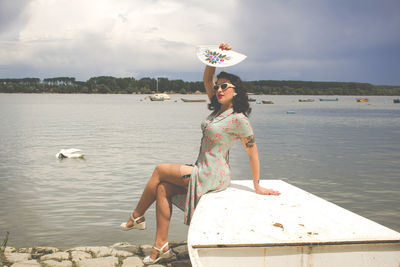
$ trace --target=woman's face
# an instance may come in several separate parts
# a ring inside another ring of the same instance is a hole
[[[235,90],[231,85],[227,85],[229,86],[224,90],[220,87],[215,92],[218,102],[222,105],[229,105],[233,103],[233,99],[235,91]],[[220,80],[219,78],[216,84],[216,85],[220,85],[225,83],[232,84],[228,79],[222,78]]]

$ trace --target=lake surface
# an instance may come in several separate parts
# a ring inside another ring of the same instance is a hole
[[[183,103],[180,99],[181,95],[171,95],[172,101],[152,102],[139,95],[68,95],[46,94],[0,94],[0,242],[4,239],[6,230],[10,232],[8,245],[17,247],[52,246],[63,248],[86,245],[110,245],[117,242],[126,241],[136,244],[153,243],[155,232],[155,210],[153,205],[146,215],[149,230],[123,232],[119,230],[119,224],[127,220],[155,166],[162,162],[181,163],[195,163],[201,138],[200,123],[209,113],[205,103]],[[253,111],[250,118],[256,137],[260,156],[262,179],[281,179],[395,230],[400,232],[400,104],[393,104],[392,99],[397,97],[370,97],[370,103],[357,103],[354,96],[339,96],[339,102],[318,102],[319,97],[301,96],[254,96],[258,102],[263,99],[275,101],[273,105],[252,103]],[[230,155],[233,179],[251,179],[247,154],[238,142],[232,149]],[[188,227],[183,224],[183,213],[175,207],[170,230],[169,240],[181,241],[186,240]],[[86,155],[86,159],[69,159],[59,160],[54,156],[61,148],[80,148]],[[299,103],[297,99],[316,98],[314,103]],[[193,95],[184,98],[207,98]],[[287,114],[287,110],[294,110],[297,114]]]

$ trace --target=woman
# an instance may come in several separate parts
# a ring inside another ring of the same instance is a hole
[[[122,230],[145,229],[145,220],[143,216],[148,208],[156,201],[156,213],[157,227],[155,243],[151,255],[144,259],[144,264],[153,264],[164,258],[173,256],[168,244],[168,231],[173,203],[184,211],[184,224],[190,224],[195,208],[202,195],[208,192],[216,192],[226,189],[230,183],[229,151],[236,140],[240,139],[249,156],[250,163],[254,186],[256,193],[266,195],[280,195],[278,191],[264,188],[259,185],[259,163],[258,154],[253,132],[247,117],[251,111],[246,91],[240,78],[232,74],[222,72],[218,75],[216,85],[213,81],[215,67],[206,66],[203,78],[205,88],[210,101],[209,108],[212,112],[201,125],[203,132],[200,151],[195,165],[163,164],[157,166],[147,184],[138,203],[129,220],[120,226]],[[231,50],[230,45],[221,42],[220,48],[224,50]]]

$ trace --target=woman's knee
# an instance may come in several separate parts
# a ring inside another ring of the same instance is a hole
[[[174,185],[167,182],[162,182],[158,185],[157,190],[157,198],[165,198],[169,199],[174,195],[180,193],[184,193],[184,192],[183,188]]]
[[[157,184],[161,183],[160,182],[160,178],[162,171],[164,167],[163,164],[161,164],[157,165],[154,169],[154,170],[150,180],[156,183]]]
[[[165,172],[166,168],[167,170],[168,164],[162,163],[163,164],[159,164],[155,167],[154,172],[156,175],[160,176],[161,173]]]
[[[160,183],[157,187],[157,197],[165,197],[163,198],[167,197],[168,187],[167,189],[168,185],[169,184],[161,182],[163,183]]]
[[[157,187],[157,199],[164,199],[169,197],[169,193],[170,189],[169,188],[169,184],[167,183],[160,183]]]

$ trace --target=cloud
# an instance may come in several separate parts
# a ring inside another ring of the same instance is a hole
[[[22,0],[18,1],[8,0],[2,0],[0,3],[0,38],[10,40],[17,38],[18,29],[22,28],[26,24],[28,19],[26,15],[26,9],[29,4],[32,0]]]
[[[237,51],[245,53],[248,57],[244,62],[230,69],[234,72],[242,73],[245,79],[280,79],[365,81],[376,83],[400,83],[399,62],[400,26],[400,7],[397,0],[364,0],[344,1],[308,0],[300,1],[290,0],[250,1],[228,0],[222,5],[210,0],[201,1],[191,0],[184,1],[174,0],[155,1],[141,0],[63,0],[51,1],[47,0],[15,1],[0,2],[0,77],[13,77],[21,75],[45,77],[72,76],[85,80],[93,76],[110,75],[119,77],[168,75],[169,78],[177,78],[201,80],[202,65],[194,56],[195,45],[216,44],[222,41],[230,42]]]
[[[255,70],[256,75],[247,72],[247,77],[252,79],[260,77],[260,73],[270,74],[265,76],[276,79],[342,80],[375,82],[380,83],[386,80],[376,77],[382,70],[376,69],[376,74],[372,76],[363,75],[362,70],[365,63],[382,65],[382,60],[373,55],[381,54],[387,45],[400,47],[400,35],[395,33],[400,31],[400,19],[398,15],[400,11],[400,6],[397,1],[369,1],[296,1],[292,0],[276,1],[251,1],[240,2],[239,12],[251,16],[252,20],[245,20],[236,16],[238,19],[234,25],[243,35],[235,40],[243,47],[247,47],[249,69]],[[399,53],[391,53],[392,56],[399,60]],[[392,76],[393,81],[399,82],[400,80]]]
[[[210,8],[215,3],[206,0],[202,4],[178,1],[150,1],[144,0],[128,1],[90,0],[86,1],[74,0],[60,0],[56,1],[36,0],[31,2],[26,15],[30,20],[18,33],[18,40],[0,43],[2,50],[7,52],[0,53],[0,64],[18,65],[28,61],[37,72],[33,75],[63,75],[65,71],[81,78],[88,78],[88,75],[112,75],[119,76],[140,73],[144,75],[146,71],[179,71],[183,69],[192,68],[196,60],[193,55],[195,45],[208,40],[212,43],[219,39],[219,32],[214,29],[224,29],[222,18],[217,11]]]

